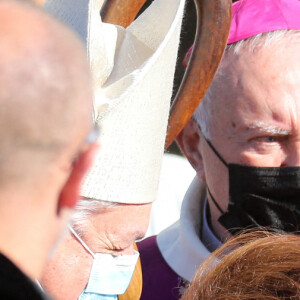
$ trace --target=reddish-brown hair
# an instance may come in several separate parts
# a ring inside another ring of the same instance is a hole
[[[282,299],[289,300],[300,299],[300,236],[289,234],[277,234],[265,232],[254,232],[240,235],[225,243],[221,248],[214,252],[210,258],[204,262],[198,270],[192,282],[180,300],[232,300],[236,299],[243,300],[275,300]]]

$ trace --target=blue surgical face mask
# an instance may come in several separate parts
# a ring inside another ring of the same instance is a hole
[[[124,294],[129,285],[139,256],[137,251],[132,255],[126,255],[114,256],[110,254],[98,253],[93,253],[89,248],[70,226],[70,230],[82,245],[93,257],[93,262],[89,279],[87,286],[78,299],[81,300],[116,300],[118,295]]]

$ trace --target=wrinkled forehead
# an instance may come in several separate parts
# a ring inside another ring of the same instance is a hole
[[[211,88],[213,90],[221,88],[225,91],[232,92],[234,93],[238,88],[244,89],[252,84],[261,85],[267,87],[270,85],[274,86],[274,82],[278,80],[283,84],[287,78],[293,75],[295,76],[295,81],[297,75],[300,71],[300,34],[298,39],[291,40],[282,38],[278,43],[270,41],[268,44],[258,44],[254,47],[250,47],[250,44],[246,42],[239,48],[231,48],[227,49],[222,60],[221,64],[213,81]],[[260,82],[263,78],[264,82]]]
[[[282,42],[279,47],[272,43],[253,49],[249,49],[246,44],[236,52],[232,49],[226,51],[220,67],[214,80],[210,88],[210,109],[213,116],[222,120],[232,118],[232,113],[239,114],[240,118],[245,118],[249,115],[259,110],[280,110],[292,105],[294,110],[298,111],[300,99],[300,40],[291,42],[288,39],[286,43]],[[214,124],[218,124],[218,120],[213,120]]]

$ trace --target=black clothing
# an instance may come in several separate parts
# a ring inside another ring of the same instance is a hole
[[[7,300],[39,300],[50,299],[45,295],[43,295],[43,292],[39,290],[38,286],[20,270],[7,258],[2,254],[0,252],[0,299]]]

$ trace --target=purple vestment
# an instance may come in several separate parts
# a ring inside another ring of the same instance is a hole
[[[142,294],[140,300],[172,300],[179,299],[181,296],[186,284],[186,281],[177,275],[169,266],[165,261],[160,252],[156,240],[156,236],[152,236],[138,243],[137,244],[140,254],[142,268],[143,280],[143,287]]]

